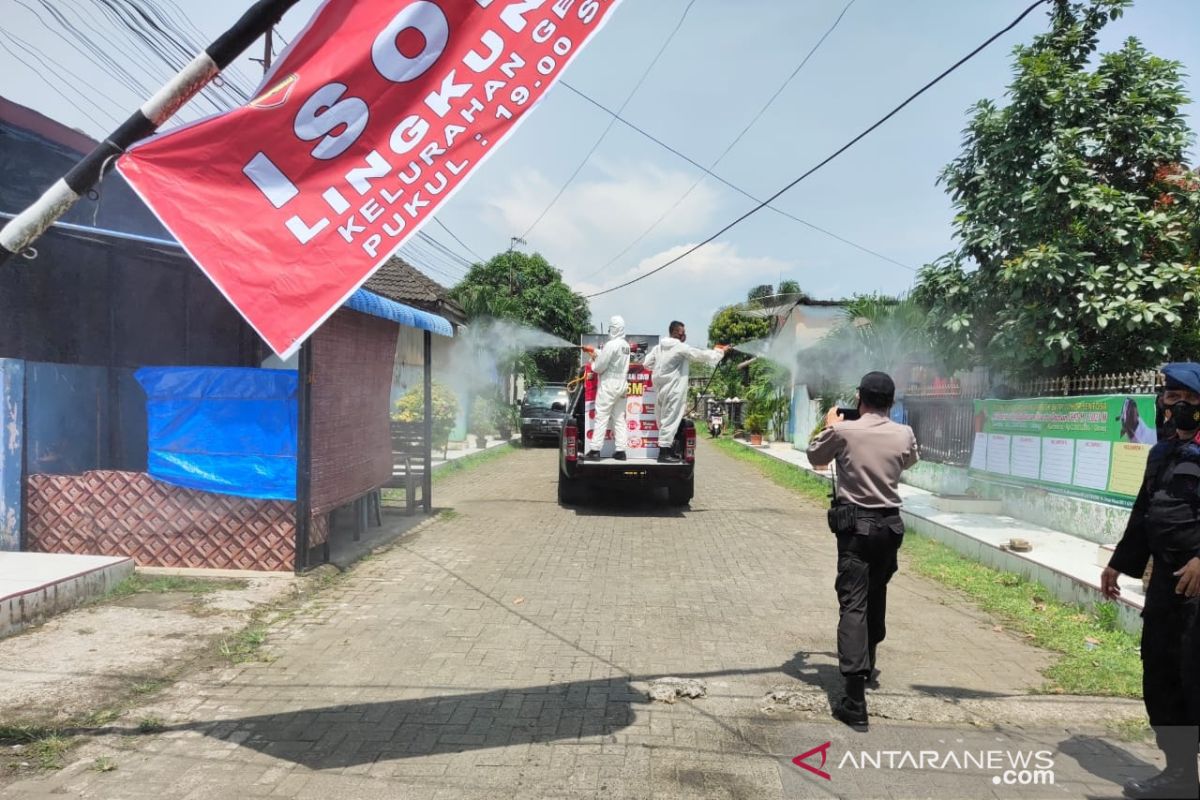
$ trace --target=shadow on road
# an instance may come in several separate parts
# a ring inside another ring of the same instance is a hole
[[[1058,748],[1059,753],[1074,759],[1084,770],[1099,778],[1120,786],[1131,778],[1145,778],[1157,773],[1160,768],[1128,750],[1099,737],[1077,734],[1059,743]]]
[[[592,487],[588,491],[582,503],[564,508],[575,513],[576,516],[599,517],[682,518],[694,512],[690,509],[670,506],[667,501],[666,490],[635,486],[631,486],[627,491],[607,487],[601,488]]]
[[[972,700],[995,699],[1014,696],[1012,693],[996,692],[951,686],[911,684],[911,688],[919,693],[954,704],[963,700]]]
[[[782,668],[783,673],[811,686],[820,689],[825,692],[831,713],[842,694],[844,682],[837,664],[837,654],[832,652],[801,652],[796,653]],[[813,663],[809,660],[815,655],[832,659],[833,663]]]
[[[648,695],[634,683],[648,683],[662,676],[630,676],[399,700],[338,705],[217,721],[199,721],[166,727],[172,731],[195,731],[314,769],[330,769],[394,759],[611,735],[635,723],[638,710],[651,707]],[[674,677],[703,679],[714,677],[785,672],[781,666],[681,674]],[[742,737],[737,728],[725,725],[735,735]],[[748,749],[757,745],[744,741]]]

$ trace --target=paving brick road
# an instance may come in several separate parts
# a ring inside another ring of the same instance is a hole
[[[575,511],[555,504],[554,450],[520,451],[437,484],[437,505],[454,509],[356,568],[350,576],[271,629],[266,651],[272,659],[201,674],[172,687],[149,708],[126,715],[128,727],[144,716],[161,717],[167,730],[147,735],[131,730],[92,737],[67,769],[10,786],[11,797],[199,798],[470,798],[1113,797],[1126,777],[1151,771],[1154,751],[1108,738],[1107,722],[1140,714],[1140,704],[1032,694],[1050,657],[1005,632],[960,600],[902,571],[893,584],[880,688],[870,696],[875,717],[869,734],[855,734],[829,719],[829,697],[836,696],[834,546],[819,509],[764,480],[750,468],[702,444],[696,498],[690,510],[670,512],[653,503],[613,500]],[[664,676],[699,678],[708,696],[669,704],[647,700],[648,683]],[[1054,785],[1010,786],[1004,780],[1046,780],[1046,774],[1002,774],[1009,755],[1042,750],[1051,754]],[[804,761],[830,778],[794,765],[791,758],[829,742],[824,768],[818,751]],[[108,756],[118,768],[104,773],[91,768],[97,756]]]

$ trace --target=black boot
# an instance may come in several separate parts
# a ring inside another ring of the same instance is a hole
[[[584,460],[600,460],[600,451],[592,449],[586,452],[584,456]]]
[[[859,732],[867,732],[869,720],[865,695],[866,677],[859,675],[846,676],[845,691],[846,695],[835,708],[834,717]]]
[[[613,459],[619,461],[626,461],[627,459],[625,451],[621,450],[616,450],[612,456]]]
[[[1183,798],[1196,799],[1200,790],[1197,785],[1197,772],[1194,763],[1191,768],[1176,766],[1169,766],[1159,774],[1147,779],[1131,780],[1124,783],[1123,796],[1133,800],[1158,799],[1179,800]]]

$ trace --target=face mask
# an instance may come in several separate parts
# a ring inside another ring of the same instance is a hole
[[[1179,430],[1192,431],[1200,427],[1200,405],[1193,404],[1185,401],[1179,401],[1168,407],[1171,413],[1171,420]]]

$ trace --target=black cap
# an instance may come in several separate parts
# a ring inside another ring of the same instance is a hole
[[[895,384],[891,377],[884,372],[872,371],[863,376],[858,387],[860,393],[869,393],[873,395],[884,397],[890,400],[895,398]]]

